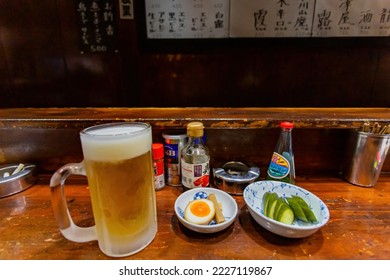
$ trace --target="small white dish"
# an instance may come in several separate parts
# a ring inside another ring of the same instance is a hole
[[[278,235],[290,238],[301,238],[309,236],[317,231],[329,221],[330,214],[328,208],[322,200],[310,192],[302,188],[292,184],[275,181],[271,181],[266,180],[252,183],[246,187],[243,194],[244,200],[248,208],[249,212],[256,222],[266,229]],[[295,195],[302,197],[308,204],[315,215],[318,221],[317,223],[306,223],[299,220],[295,219],[292,225],[288,225],[269,218],[264,215],[263,204],[263,195],[267,192],[275,192],[281,197],[288,197]]]
[[[212,188],[195,188],[184,192],[176,199],[174,207],[176,215],[181,224],[182,224],[187,228],[196,232],[203,233],[213,233],[221,231],[227,228],[233,223],[236,216],[238,212],[238,207],[236,202],[232,196],[225,192],[218,189]],[[218,224],[214,221],[207,225],[200,225],[191,223],[184,219],[184,211],[189,202],[201,198],[207,198],[210,193],[214,193],[218,202],[222,207],[222,213],[226,221]]]

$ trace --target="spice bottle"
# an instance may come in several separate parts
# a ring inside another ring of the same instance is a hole
[[[203,142],[204,130],[204,125],[200,122],[190,122],[187,126],[188,143],[183,149],[181,153],[181,166],[182,184],[184,187],[189,189],[201,187],[205,187],[209,186],[210,164],[209,166],[210,158],[209,151],[207,147]]]
[[[154,169],[154,178],[155,190],[160,190],[165,187],[164,168],[164,148],[163,144],[159,143],[153,143],[152,146],[153,167]]]
[[[293,151],[292,144],[292,137],[291,133],[293,128],[293,122],[281,122],[280,125],[281,131],[268,168],[267,175],[267,180],[272,180],[281,181],[293,184],[295,184],[295,168]]]

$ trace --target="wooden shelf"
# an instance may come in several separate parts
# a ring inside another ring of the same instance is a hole
[[[386,124],[390,122],[390,108],[384,108],[260,108],[220,108],[216,107],[194,108],[154,108],[20,108],[0,109],[0,121],[3,128],[24,127],[54,128],[85,127],[97,123],[121,121],[141,121],[150,123],[155,128],[184,128],[190,120],[199,120],[203,122],[206,128],[221,129],[246,129],[269,128],[277,127],[280,121],[286,120],[293,121],[296,128],[328,128],[335,129],[356,128],[366,121]]]
[[[296,166],[300,174],[339,173],[342,167],[344,149],[349,128],[358,128],[365,122],[377,122],[381,125],[390,124],[390,108],[218,108],[205,107],[201,108],[14,108],[0,109],[0,163],[10,163],[29,162],[36,163],[42,173],[51,173],[67,162],[81,162],[82,156],[79,133],[83,128],[102,123],[128,121],[148,122],[153,126],[153,142],[163,142],[162,132],[173,129],[181,129],[184,133],[187,123],[193,120],[202,121],[206,127],[207,143],[212,155],[212,165],[217,166],[231,160],[241,161],[264,168],[268,165],[271,153],[277,140],[279,122],[287,120],[294,122],[294,148],[296,156]],[[390,169],[390,157],[384,164],[382,171],[387,173]]]

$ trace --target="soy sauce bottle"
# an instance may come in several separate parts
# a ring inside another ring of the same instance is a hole
[[[275,148],[267,171],[267,175],[266,179],[269,180],[280,181],[295,184],[295,168],[293,151],[292,144],[292,135],[291,133],[294,126],[292,122],[281,122],[280,125],[281,131]]]

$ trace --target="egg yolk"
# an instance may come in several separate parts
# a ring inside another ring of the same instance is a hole
[[[197,202],[193,203],[190,207],[191,212],[195,215],[199,217],[203,217],[207,216],[210,212],[210,208],[208,204],[202,201]]]

